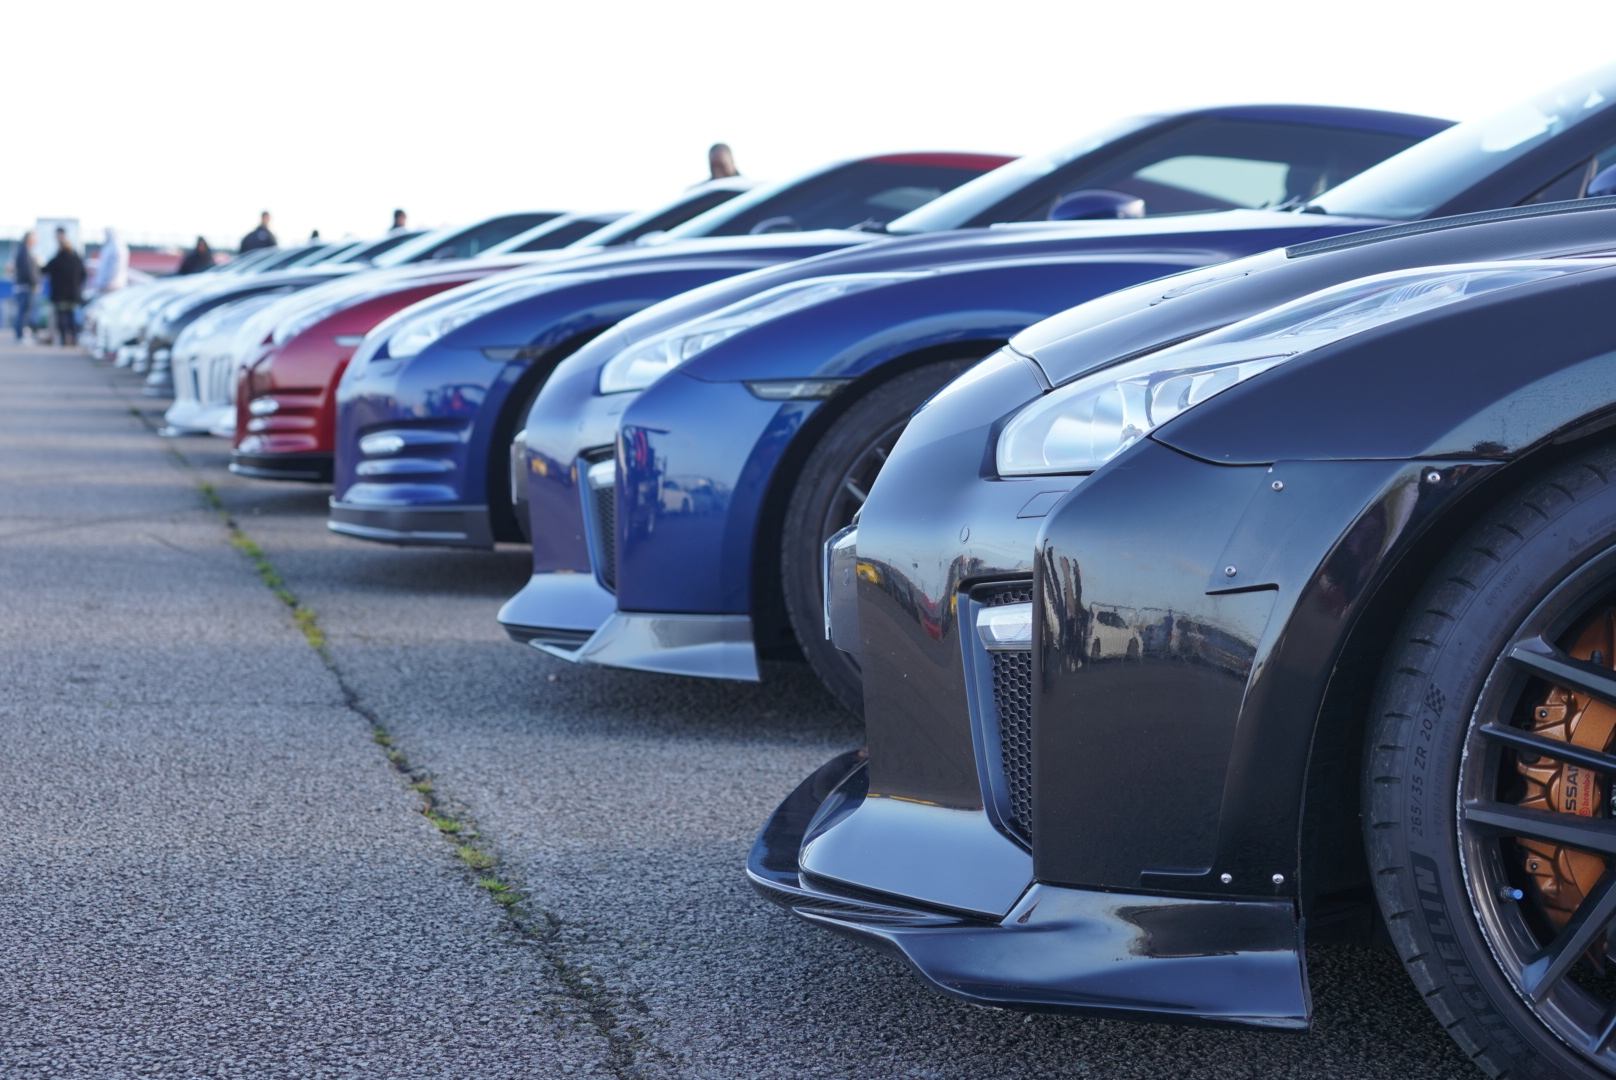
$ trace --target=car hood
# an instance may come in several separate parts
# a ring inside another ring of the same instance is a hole
[[[1123,357],[1139,354],[1214,329],[1256,311],[1294,299],[1297,295],[1357,277],[1412,266],[1516,257],[1562,257],[1601,249],[1616,237],[1616,199],[1516,207],[1363,231],[1338,241],[1307,244],[1300,238],[1276,241],[1287,245],[1243,258],[1180,273],[1109,294],[1036,323],[1011,340],[1010,348],[1037,363],[1051,384],[1058,385]],[[1353,219],[1319,219],[1347,223]]]
[[[856,233],[877,242],[845,247],[780,265],[765,267],[692,290],[651,307],[619,323],[611,338],[621,347],[779,285],[818,276],[939,268],[961,263],[1022,262],[1075,255],[1118,256],[1185,253],[1197,255],[1206,262],[1220,262],[1255,251],[1382,225],[1379,221],[1271,211],[1238,210],[1225,212],[1144,219],[1065,222],[1034,222],[894,237]]]

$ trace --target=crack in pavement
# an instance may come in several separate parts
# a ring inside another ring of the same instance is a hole
[[[316,652],[338,688],[344,708],[368,725],[373,742],[381,749],[390,768],[408,780],[421,801],[420,811],[454,848],[469,883],[484,891],[499,910],[504,924],[518,942],[537,948],[563,992],[581,1008],[608,1048],[605,1064],[620,1080],[641,1080],[648,1075],[640,1055],[648,1050],[663,1064],[671,1064],[669,1052],[646,1039],[639,1027],[621,1015],[611,992],[590,979],[586,969],[570,963],[559,940],[563,924],[560,915],[531,903],[520,884],[500,871],[500,859],[489,850],[468,811],[437,790],[429,769],[412,764],[380,716],[364,702],[344,674],[319,625],[316,613],[301,603],[262,548],[241,528],[212,485],[202,478],[201,470],[171,443],[166,448],[174,462],[191,473],[206,505],[218,515],[232,545],[248,559],[268,588],[285,604],[308,645]],[[620,991],[615,994],[640,1015],[650,1017],[650,1010],[636,994]],[[156,436],[158,429],[145,412],[131,405],[128,411]],[[128,401],[124,388],[109,377],[115,392]]]

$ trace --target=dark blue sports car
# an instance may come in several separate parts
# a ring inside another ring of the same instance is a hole
[[[417,306],[378,327],[350,365],[339,388],[336,479],[330,527],[351,536],[394,543],[488,546],[496,539],[520,539],[522,532],[510,502],[507,445],[528,405],[554,364],[630,312],[714,279],[877,237],[875,232],[843,232],[835,228],[886,221],[1010,160],[998,155],[930,153],[889,155],[841,162],[785,183],[755,188],[660,234],[658,243],[514,271]]]
[[[580,352],[553,377],[526,426],[536,574],[501,614],[512,635],[580,660],[662,671],[756,679],[758,659],[801,649],[845,704],[862,704],[858,664],[824,640],[819,602],[821,542],[850,521],[915,405],[1023,327],[1076,301],[1172,271],[1404,219],[1585,194],[1616,131],[1616,116],[1602,101],[1506,146],[1495,134],[1507,118],[1457,126],[1290,212],[1246,211],[1002,230],[889,244],[750,275],[646,312]],[[670,371],[626,405],[618,403],[638,367],[640,384]]]
[[[365,366],[345,385],[333,529],[397,543],[451,543],[478,546],[523,535],[511,501],[506,449],[534,393],[565,356],[630,313],[709,281],[819,253],[883,240],[883,230],[923,233],[1008,221],[1215,209],[1304,199],[1446,125],[1426,118],[1321,108],[1251,107],[1129,121],[1053,155],[1010,164],[961,187],[956,185],[994,160],[978,156],[900,155],[835,167],[783,191],[756,190],[668,234],[678,245],[559,266],[539,280],[535,270],[486,285],[509,290],[499,300],[486,290],[469,290],[416,312],[415,331],[393,324],[412,354],[385,346],[392,363]],[[396,449],[402,439],[431,451]],[[454,402],[452,416],[432,403]],[[410,427],[443,429],[413,436]],[[858,231],[823,227],[861,225]]]

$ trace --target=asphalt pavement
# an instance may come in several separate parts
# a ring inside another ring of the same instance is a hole
[[[0,348],[0,781],[7,818],[0,851],[0,1077],[295,1077],[1016,1078],[1472,1078],[1480,1075],[1451,1044],[1390,954],[1341,947],[1312,951],[1313,1032],[1282,1035],[1013,1014],[964,1005],[930,993],[898,962],[801,923],[754,896],[742,873],[747,846],[769,810],[808,772],[861,737],[802,665],[768,665],[761,686],[577,668],[508,641],[493,616],[527,578],[527,552],[396,549],[337,536],[324,528],[327,488],[233,478],[224,441],[157,437],[163,402],[141,396],[139,379],[67,350]]]

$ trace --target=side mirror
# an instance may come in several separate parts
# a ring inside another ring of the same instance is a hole
[[[800,227],[793,217],[787,216],[777,216],[761,220],[749,230],[749,235],[800,231]]]
[[[1145,216],[1145,201],[1140,197],[1108,189],[1084,189],[1069,193],[1057,199],[1048,214],[1048,221],[1141,218]]]
[[[1616,194],[1616,164],[1599,171],[1589,183],[1584,197],[1595,197]]]

